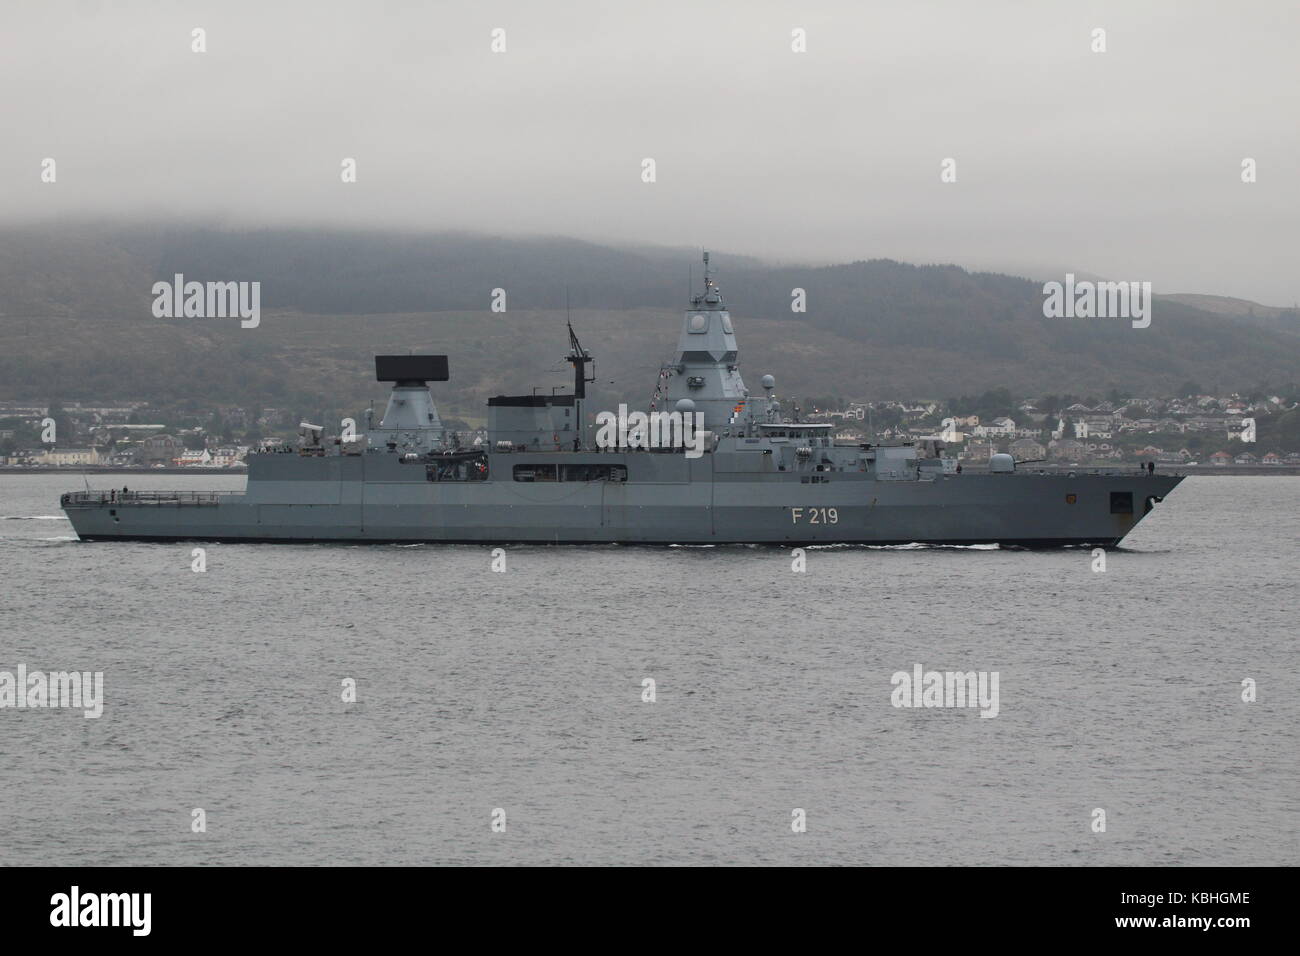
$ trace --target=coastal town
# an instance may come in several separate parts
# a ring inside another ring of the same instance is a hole
[[[1015,401],[1002,390],[964,401],[849,403],[840,410],[815,409],[804,416],[811,421],[827,421],[837,426],[837,438],[869,441],[942,440],[945,455],[972,465],[985,464],[994,453],[1010,453],[1017,462],[1086,466],[1148,463],[1166,467],[1300,467],[1300,440],[1271,447],[1260,446],[1260,423],[1277,421],[1297,409],[1296,401],[1268,395],[1251,401],[1239,395],[1191,395],[1181,398],[1138,398],[1106,400],[1048,397]],[[967,411],[970,406],[1002,408],[1013,405],[1007,414],[980,414]]]
[[[1005,389],[963,399],[871,402],[846,400],[786,404],[793,420],[832,423],[838,440],[848,442],[941,441],[943,455],[977,468],[995,453],[1009,453],[1020,463],[1071,466],[1101,466],[1152,462],[1165,468],[1300,468],[1300,442],[1263,445],[1258,424],[1277,421],[1297,411],[1297,402],[1277,395],[1193,394],[1175,398],[1075,398],[1071,396],[1015,399]],[[166,469],[243,470],[249,453],[293,447],[301,416],[287,409],[220,406],[209,408],[155,406],[145,402],[93,402],[49,403],[0,401],[0,467],[11,469]],[[471,423],[450,417],[446,423],[469,445],[486,440],[485,431]]]

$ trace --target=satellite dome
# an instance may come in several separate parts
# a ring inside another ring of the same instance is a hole
[[[771,389],[775,387],[775,378],[770,374],[765,374],[761,380],[761,384],[764,389]]]
[[[693,400],[689,398],[682,398],[677,401],[675,407],[676,411],[683,413],[689,413],[695,411],[695,404]]]

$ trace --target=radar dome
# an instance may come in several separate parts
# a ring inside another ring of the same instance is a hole
[[[689,398],[682,398],[677,401],[675,407],[676,411],[683,413],[689,413],[695,411],[695,404],[693,400]]]

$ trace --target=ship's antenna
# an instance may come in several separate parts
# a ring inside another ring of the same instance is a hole
[[[594,359],[589,352],[582,347],[571,324],[567,324],[571,353],[564,359],[574,366],[575,378],[574,383],[575,395],[579,400],[586,397],[586,384],[595,382],[594,365]],[[587,364],[592,366],[591,375],[587,376],[586,369]]]
[[[574,365],[575,379],[574,387],[575,419],[575,427],[579,435],[575,441],[574,452],[585,446],[585,441],[583,417],[586,393],[585,385],[594,379],[594,361],[581,346],[572,327],[570,310],[569,287],[566,282],[565,289],[566,325],[570,342],[571,355],[566,359]],[[584,372],[588,363],[593,364],[593,376],[589,380]]]
[[[704,270],[704,292],[702,298],[708,302],[710,306],[721,307],[721,298],[710,262],[710,253],[706,250],[702,250]]]

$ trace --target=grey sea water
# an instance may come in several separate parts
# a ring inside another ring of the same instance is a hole
[[[765,548],[510,547],[506,573],[492,573],[488,547],[207,545],[207,572],[191,571],[191,545],[78,543],[57,508],[59,492],[84,487],[80,475],[0,475],[0,669],[103,671],[106,703],[100,720],[66,710],[0,709],[0,864],[1300,864],[1296,543],[1300,526],[1300,478],[1208,477],[1186,480],[1095,574],[1089,551],[845,547],[809,550],[806,574],[792,573],[789,551]],[[928,669],[999,671],[1001,713],[891,707],[891,674],[920,663]],[[240,488],[243,479],[163,475],[90,479],[140,488]],[[807,811],[807,833],[791,832],[792,809]],[[1242,679],[1258,681],[1258,701],[1241,701]],[[341,701],[343,679],[356,680],[358,704]],[[206,811],[207,833],[191,832],[192,809]],[[1106,833],[1091,832],[1093,808],[1106,810]],[[657,701],[641,701],[645,677],[656,681]],[[493,809],[506,811],[506,832],[492,832]]]

